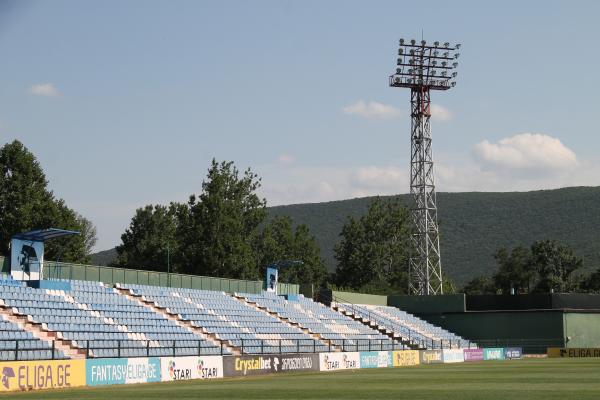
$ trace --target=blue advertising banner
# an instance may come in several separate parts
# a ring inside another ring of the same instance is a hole
[[[160,358],[123,358],[119,359],[86,359],[86,382],[87,386],[153,382],[159,382],[161,378]]]
[[[393,367],[393,358],[391,352],[387,351],[372,351],[370,352],[360,352],[360,368],[374,368]]]
[[[522,348],[518,347],[510,347],[504,349],[505,358],[508,359],[518,359],[522,358]]]

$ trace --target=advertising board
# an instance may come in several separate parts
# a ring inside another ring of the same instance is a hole
[[[63,388],[82,386],[86,385],[85,368],[85,360],[48,360],[46,361],[0,362],[0,392],[5,391],[22,391]]]
[[[505,359],[518,359],[522,358],[522,348],[518,347],[509,347],[504,349]]]
[[[360,352],[360,368],[378,368],[389,367],[393,366],[392,356],[391,352],[387,351],[372,351],[370,352]]]
[[[504,349],[502,348],[484,348],[483,351],[484,360],[501,360],[505,359]]]
[[[152,357],[154,358],[123,358],[101,359],[86,359],[86,381],[88,386],[135,383],[158,382],[161,380],[160,358]]]
[[[420,362],[419,350],[403,350],[399,351],[393,351],[393,367],[402,366],[407,366],[418,365]]]
[[[319,356],[316,354],[283,354],[281,355],[267,355],[223,356],[223,373],[224,377],[237,376],[258,375],[274,373],[279,373],[303,371],[319,371]]]
[[[600,357],[600,348],[548,348],[547,351],[548,357],[555,358],[561,357],[564,358],[593,358]]]
[[[356,369],[360,368],[360,353],[356,352],[338,352],[334,353],[319,353],[319,365],[320,371],[332,371],[339,370]]]
[[[161,371],[161,381],[174,381],[194,379],[214,379],[223,377],[223,358],[220,356],[204,356],[200,357],[163,357],[160,359]]]
[[[446,363],[455,363],[464,362],[464,354],[463,349],[445,349],[442,351],[443,355],[443,362]]]
[[[476,349],[465,349],[463,350],[464,360],[466,362],[479,361],[483,361],[484,359],[484,349],[478,348]]]
[[[424,351],[420,351],[420,363],[423,364],[427,364],[442,363],[443,361],[442,351],[440,350],[422,350]]]

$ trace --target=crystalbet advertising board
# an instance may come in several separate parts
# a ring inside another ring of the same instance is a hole
[[[85,360],[57,360],[53,361],[35,361],[13,362],[0,362],[0,391],[22,391],[63,388],[82,386],[86,385],[85,372]]]
[[[318,354],[291,354],[289,355],[234,356],[227,356],[223,357],[223,366],[224,376],[242,376],[304,371],[319,371],[319,358]]]

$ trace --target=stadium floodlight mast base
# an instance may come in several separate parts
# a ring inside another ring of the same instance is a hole
[[[409,260],[409,294],[418,295],[432,295],[443,294],[441,259],[439,243],[439,232],[437,220],[437,205],[434,178],[430,121],[431,113],[430,90],[447,90],[455,86],[456,73],[459,44],[452,46],[447,42],[441,44],[437,41],[430,45],[424,40],[420,41],[400,39],[396,73],[390,76],[389,81],[391,87],[409,88],[411,92],[411,152],[410,175],[410,191],[413,201],[411,208],[411,215],[414,226],[414,230],[411,236],[413,247]]]

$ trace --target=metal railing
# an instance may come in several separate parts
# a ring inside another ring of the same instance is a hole
[[[459,348],[463,348],[461,340],[443,339],[438,340],[426,337],[425,335],[400,324],[400,323],[391,319],[372,312],[368,309],[355,304],[350,303],[339,297],[333,296],[331,301],[335,302],[339,310],[341,308],[347,311],[351,311],[355,315],[367,319],[375,323],[380,327],[402,335],[400,340],[406,340],[413,345],[415,345],[422,349],[428,348],[432,349]],[[468,342],[467,349],[476,343]]]
[[[50,356],[42,359],[51,359],[51,360],[63,358],[60,351],[55,348],[55,341],[51,341],[51,345],[43,345],[45,342],[33,339],[0,339],[0,360],[5,361],[15,361],[41,359],[34,356],[38,356],[44,352],[50,352]]]
[[[241,355],[266,354],[284,354],[329,352],[342,350],[346,352],[361,351],[382,351],[403,350],[404,346],[399,343],[376,339],[358,339],[354,340],[346,339],[319,340],[307,339],[274,339],[270,340],[252,339],[235,339],[231,341],[218,340],[216,345],[203,340],[187,340],[159,341],[137,341],[129,340],[95,340],[73,341],[71,349],[78,350],[88,358],[119,358],[197,356],[220,355],[231,355],[228,347],[239,351]],[[69,357],[59,350],[56,345],[57,341],[51,341],[49,346],[42,346],[42,342],[30,339],[5,339],[0,341],[0,361],[19,361],[37,359],[58,359]],[[42,351],[48,352],[47,356],[39,357]]]

